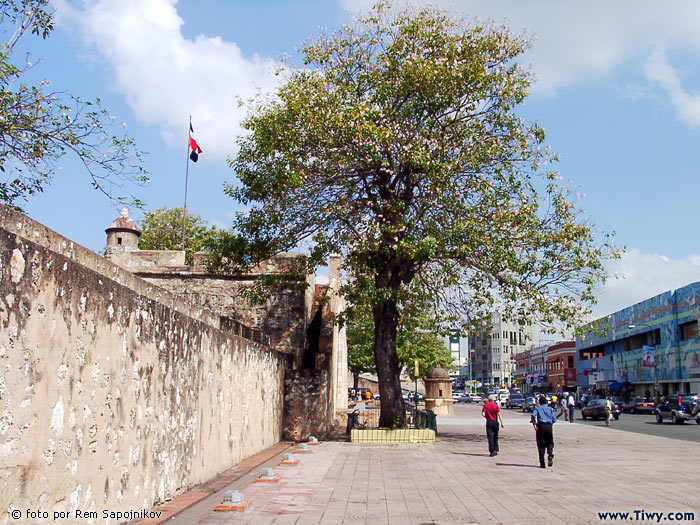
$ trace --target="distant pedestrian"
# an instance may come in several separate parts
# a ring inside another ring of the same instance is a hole
[[[570,394],[569,397],[568,401],[569,417],[569,422],[572,423],[574,422],[574,414],[576,403],[574,394]]]
[[[606,399],[605,404],[606,422],[606,426],[609,426],[612,414],[612,403],[609,395]]]
[[[548,466],[553,467],[554,450],[553,425],[557,419],[551,407],[547,406],[547,400],[545,396],[539,397],[539,405],[532,411],[531,420],[536,433],[536,440],[538,449],[539,463],[540,468],[545,468],[545,449],[548,455]]]
[[[486,420],[486,430],[490,457],[493,457],[497,455],[499,451],[499,444],[498,440],[499,432],[499,422],[502,429],[504,426],[499,405],[495,402],[497,397],[493,394],[488,396],[488,402],[484,404],[482,411],[482,415]]]
[[[568,420],[568,397],[566,393],[562,396],[561,403],[561,412],[559,415],[560,417],[563,413],[565,421],[566,420]]]

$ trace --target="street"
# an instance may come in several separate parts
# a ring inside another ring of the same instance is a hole
[[[657,424],[653,414],[639,414],[621,413],[619,421],[611,420],[610,427],[619,430],[644,434],[654,436],[664,437],[695,442],[700,442],[700,426],[693,421],[685,423],[681,425],[673,425],[670,420],[666,420],[661,424]],[[605,426],[605,420],[583,420],[581,417],[581,412],[578,408],[575,413],[575,424],[583,424],[591,426]],[[525,420],[529,419],[529,414],[522,413],[520,409],[503,409],[505,413],[512,413],[521,415]],[[461,406],[468,406],[468,404],[455,404],[456,411],[456,415],[462,412]],[[558,422],[568,424],[562,417]]]
[[[667,419],[661,424],[657,423],[653,414],[638,414],[622,413],[618,421],[612,420],[610,425],[616,429],[625,431],[689,441],[700,442],[700,426],[693,421],[687,422],[677,426]],[[585,421],[581,419],[580,410],[576,410],[576,415],[575,422],[589,425],[606,426],[603,420]]]

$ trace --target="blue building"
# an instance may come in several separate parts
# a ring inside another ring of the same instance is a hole
[[[679,392],[700,392],[700,335],[698,329],[698,320],[700,316],[700,281],[679,289],[668,291],[619,311],[586,325],[584,336],[576,341],[577,361],[577,387],[582,390],[599,390],[639,396],[651,396],[656,391],[661,395]]]

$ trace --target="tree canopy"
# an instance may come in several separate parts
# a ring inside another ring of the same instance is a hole
[[[186,221],[183,220],[183,208],[170,208],[165,207],[155,210],[147,211],[139,225],[141,232],[139,240],[139,248],[146,250],[183,250],[183,221],[185,227],[185,242],[186,262],[191,262],[194,253],[203,249],[210,237],[220,232],[216,228],[207,226],[207,222],[198,215],[187,214]]]
[[[441,311],[437,318],[459,320],[467,330],[476,327],[497,308],[515,322],[561,323],[565,328],[576,327],[595,301],[594,288],[607,277],[602,261],[616,251],[576,209],[572,193],[549,166],[557,159],[544,144],[545,132],[537,123],[524,121],[515,111],[527,96],[534,76],[516,61],[531,42],[499,26],[451,18],[447,12],[431,8],[396,9],[382,1],[367,15],[329,35],[321,35],[303,48],[306,68],[292,70],[273,98],[254,100],[236,156],[230,162],[241,183],[227,187],[228,194],[249,208],[233,223],[237,235],[222,247],[222,257],[244,263],[304,244],[311,245],[308,264],[315,267],[331,253],[343,253],[349,281],[342,289],[351,304],[370,303],[374,324],[374,356],[382,397],[381,426],[404,421],[396,344],[402,304]]]
[[[15,56],[19,41],[28,35],[46,39],[53,29],[52,14],[49,10],[48,0],[0,0],[0,73],[0,202],[16,207],[30,196],[43,190],[55,174],[61,159],[69,153],[79,159],[90,177],[91,185],[116,202],[141,205],[137,198],[115,194],[126,183],[147,184],[147,174],[141,165],[141,153],[121,125],[98,101],[85,101],[76,96],[51,90],[51,81],[45,80],[38,85],[27,84],[23,80],[29,70],[37,66],[42,59],[33,64],[29,55],[18,60]]]

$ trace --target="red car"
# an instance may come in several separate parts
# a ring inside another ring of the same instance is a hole
[[[637,413],[644,412],[653,413],[655,407],[653,401],[647,398],[641,397],[635,399],[634,405],[631,409],[631,413]]]

